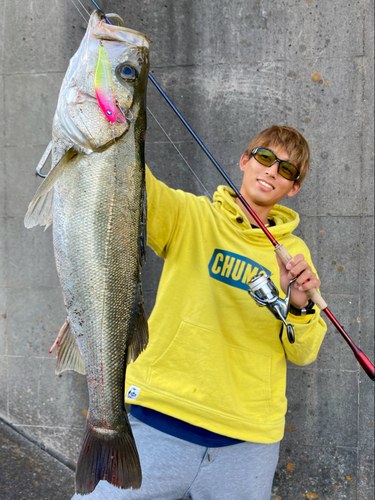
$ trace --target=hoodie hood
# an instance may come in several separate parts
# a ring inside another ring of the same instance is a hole
[[[241,231],[245,235],[253,237],[266,237],[260,228],[252,228],[250,223],[241,208],[236,203],[236,195],[233,189],[224,185],[220,185],[214,194],[213,198],[215,208],[227,219],[229,223],[235,226],[237,230]],[[287,207],[276,204],[269,213],[269,218],[275,222],[275,226],[267,228],[276,239],[284,237],[292,233],[298,225],[300,220],[298,213]],[[239,217],[243,220],[240,222],[237,220]]]

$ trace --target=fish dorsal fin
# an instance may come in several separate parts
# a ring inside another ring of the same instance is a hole
[[[57,343],[57,363],[55,373],[57,375],[67,370],[72,370],[85,375],[86,373],[82,356],[73,337],[68,320],[66,320],[60,330],[58,336],[56,343]]]
[[[67,166],[71,166],[74,158],[74,165],[81,155],[78,154],[74,148],[70,148],[53,168],[39,187],[29,205],[24,221],[25,227],[30,228],[39,225],[48,227],[52,223],[53,203],[53,187],[59,177]]]

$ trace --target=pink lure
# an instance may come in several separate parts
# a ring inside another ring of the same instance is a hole
[[[95,74],[95,81],[94,83],[96,96],[100,107],[108,120],[113,123],[118,119],[125,123],[127,122],[122,112],[117,108],[112,78],[110,63],[106,48],[101,43],[99,50],[99,56]]]

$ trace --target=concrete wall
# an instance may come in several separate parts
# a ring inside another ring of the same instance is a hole
[[[102,0],[103,9],[120,13],[128,26],[143,32],[151,39],[151,71],[232,179],[239,186],[238,160],[253,135],[271,124],[287,124],[300,130],[308,138],[312,154],[311,170],[299,195],[288,203],[302,215],[298,234],[307,241],[322,281],[321,293],[355,342],[374,360],[373,289],[373,196],[374,181],[373,112],[373,1],[313,0],[162,0],[127,2]],[[47,354],[65,317],[62,299],[54,263],[50,229],[23,229],[23,216],[40,181],[33,172],[51,136],[51,125],[60,85],[70,59],[84,34],[85,23],[69,1],[0,0],[1,25],[0,56],[0,165],[2,174],[0,178],[0,416],[72,464],[78,455],[87,406],[86,378],[71,372],[54,377],[54,356]],[[359,367],[346,343],[330,325],[317,362],[305,368],[289,365],[287,426],[274,486],[274,499],[288,500],[303,498],[371,500],[374,492],[374,385]],[[156,175],[171,185],[204,195],[199,183],[149,115],[146,159]],[[148,94],[148,105],[211,193],[222,180],[150,83]],[[150,251],[143,275],[147,311],[152,308],[162,264]]]

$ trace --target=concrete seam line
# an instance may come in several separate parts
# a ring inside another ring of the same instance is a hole
[[[74,465],[63,457],[62,455],[46,446],[45,445],[15,426],[0,416],[0,425],[1,423],[10,428],[18,434],[27,440],[31,443],[35,445],[40,449],[45,452],[65,466],[74,472],[75,472],[75,465]]]

